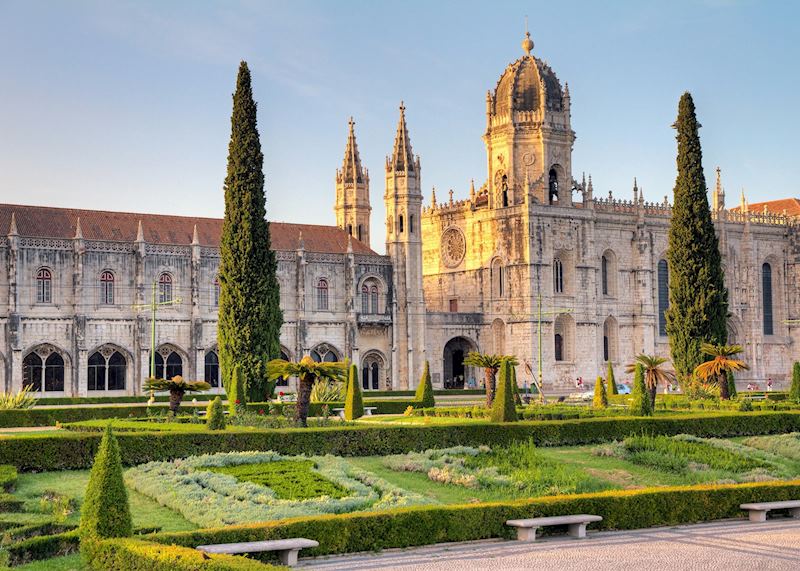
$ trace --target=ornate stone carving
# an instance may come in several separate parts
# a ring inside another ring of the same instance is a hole
[[[441,258],[446,267],[452,268],[457,267],[463,261],[466,251],[466,243],[465,238],[461,230],[456,227],[450,227],[443,232],[441,242]]]

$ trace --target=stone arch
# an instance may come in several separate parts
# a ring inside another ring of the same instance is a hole
[[[171,379],[175,376],[185,376],[190,362],[188,355],[182,348],[172,343],[164,343],[156,348],[155,361],[156,367],[155,374],[156,378],[167,378]]]
[[[614,362],[619,361],[619,328],[618,323],[614,316],[608,316],[603,324],[602,345],[602,360],[605,362],[609,361]]]
[[[496,318],[492,323],[491,327],[493,346],[493,352],[496,354],[506,354],[505,344],[506,342],[506,324],[502,319]]]
[[[361,359],[361,377],[362,389],[367,390],[377,390],[385,387],[386,383],[386,368],[387,361],[384,355],[378,350],[368,350]]]
[[[341,355],[343,354],[337,348],[326,342],[318,344],[309,351],[309,355],[314,361],[321,362],[333,362],[342,360]]]
[[[782,261],[776,256],[772,254],[765,257],[758,269],[759,300],[762,320],[762,334],[767,335],[780,335],[783,329],[783,302],[784,296],[783,279],[784,275]]]
[[[42,342],[31,346],[23,352],[23,386],[32,386],[32,392],[37,392],[41,394],[49,393],[64,393],[71,392],[72,380],[72,360],[70,354],[56,345],[48,342]]]
[[[463,362],[469,352],[478,350],[477,344],[470,339],[464,336],[457,336],[450,339],[445,345],[443,349],[443,372],[444,388],[464,388],[465,382],[471,385],[470,379],[478,380],[473,367],[464,366]]]
[[[547,177],[548,203],[552,205],[557,205],[565,203],[567,187],[567,183],[564,169],[559,163],[554,163],[548,170]]]
[[[561,314],[556,317],[554,324],[553,338],[554,354],[554,359],[558,362],[570,362],[574,361],[575,333],[575,323],[573,318],[568,314]]]
[[[376,273],[370,272],[361,277],[358,283],[357,290],[360,301],[357,306],[362,314],[377,314],[384,313],[386,309],[386,302],[388,295],[388,287],[383,277]]]
[[[556,294],[570,295],[573,291],[574,279],[574,271],[572,257],[572,251],[563,249],[554,251],[552,263],[552,281],[553,292]]]
[[[731,345],[735,344],[744,346],[745,340],[743,327],[740,319],[733,315],[729,315],[727,322],[727,344]]]
[[[616,254],[612,249],[608,248],[601,254],[600,263],[600,294],[606,296],[616,296],[618,291],[617,284],[618,271]]]
[[[134,362],[131,353],[121,346],[113,343],[104,343],[87,352],[87,391],[127,390],[132,379],[133,366]]]

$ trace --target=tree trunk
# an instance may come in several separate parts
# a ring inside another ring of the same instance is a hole
[[[494,399],[495,387],[495,373],[493,368],[488,367],[484,369],[485,375],[486,404],[487,407],[491,407]]]
[[[184,391],[180,390],[171,390],[170,393],[169,404],[169,408],[172,414],[176,416],[184,395]]]
[[[310,396],[313,385],[315,380],[313,375],[303,375],[299,380],[297,395],[297,400],[295,416],[295,421],[300,425],[304,427],[307,426],[307,419],[309,410]]]
[[[653,412],[655,412],[655,404],[657,392],[657,384],[653,383],[652,385],[648,384],[647,388],[650,402],[650,407]]]
[[[728,387],[727,375],[723,371],[721,374],[717,375],[718,383],[720,390],[720,396],[721,400],[729,400],[730,396],[729,394]]]

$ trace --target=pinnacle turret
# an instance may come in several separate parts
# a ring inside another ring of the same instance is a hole
[[[354,128],[355,123],[351,117],[349,121],[349,130],[341,173],[340,173],[344,183],[360,183],[364,181],[365,169],[362,168]]]
[[[411,172],[415,171],[416,166],[405,119],[405,108],[403,102],[400,103],[400,115],[398,123],[396,136],[391,160],[387,165],[387,170],[402,171]]]

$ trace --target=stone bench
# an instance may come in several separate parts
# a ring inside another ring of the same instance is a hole
[[[340,417],[340,418],[344,419],[345,415],[344,408],[336,408],[331,411]],[[364,407],[365,416],[371,416],[375,413],[373,411],[377,410],[377,407]]]
[[[602,521],[603,517],[595,515],[582,514],[578,515],[557,516],[515,520],[508,520],[505,525],[517,527],[517,539],[521,541],[534,541],[536,536],[536,530],[540,527],[559,525],[568,525],[568,535],[577,538],[585,538],[586,534],[586,527],[589,523]]]
[[[800,518],[800,500],[794,500],[790,501],[782,501],[754,503],[741,504],[740,509],[749,511],[749,520],[752,522],[765,522],[767,518],[767,512],[780,509],[789,509],[792,518]]]
[[[304,548],[309,548],[316,547],[320,544],[316,541],[304,538],[295,538],[291,539],[287,539],[263,541],[208,545],[199,546],[195,549],[206,553],[225,554],[231,555],[260,552],[277,552],[280,561],[282,565],[292,566],[297,564],[299,551]]]

